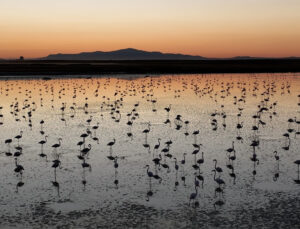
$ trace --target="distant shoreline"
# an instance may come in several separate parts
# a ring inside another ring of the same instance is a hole
[[[125,74],[188,74],[223,73],[277,73],[300,72],[300,59],[251,59],[249,60],[159,60],[115,61],[72,61],[54,60],[50,61],[42,60],[28,60],[20,61],[16,60],[12,61],[0,61],[0,77],[5,76],[30,76],[43,78],[43,76],[74,75],[102,75]]]

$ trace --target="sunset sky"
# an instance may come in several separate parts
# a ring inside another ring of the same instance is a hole
[[[23,55],[27,58],[45,56],[51,53],[76,53],[86,51],[108,51],[130,47],[150,51],[157,51],[198,55],[209,57],[255,56],[277,57],[288,56],[300,56],[300,0],[0,0],[0,58],[13,58]]]

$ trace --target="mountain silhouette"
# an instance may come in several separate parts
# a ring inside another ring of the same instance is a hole
[[[40,59],[47,60],[200,60],[207,59],[201,56],[197,56],[178,54],[167,53],[155,52],[151,52],[129,48],[127,49],[122,49],[114,51],[106,52],[99,51],[93,52],[84,52],[76,54],[60,54],[62,53],[55,54],[51,54],[46,57]]]

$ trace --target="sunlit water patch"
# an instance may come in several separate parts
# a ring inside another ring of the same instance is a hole
[[[211,75],[117,76],[113,77],[57,78],[50,80],[33,80],[12,79],[0,81],[0,139],[1,143],[0,166],[0,225],[21,227],[62,226],[146,227],[189,227],[198,225],[232,227],[251,224],[258,226],[273,227],[279,219],[283,227],[299,223],[300,191],[298,166],[295,162],[300,159],[300,74],[220,74]],[[253,217],[258,219],[253,223]]]

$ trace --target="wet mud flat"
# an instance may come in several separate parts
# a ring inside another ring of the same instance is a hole
[[[268,203],[264,207],[254,208],[241,207],[238,209],[227,211],[225,217],[223,210],[213,208],[209,211],[198,208],[193,208],[182,206],[175,210],[160,210],[155,208],[124,201],[120,206],[97,208],[99,209],[92,209],[64,211],[57,211],[50,207],[50,202],[44,202],[32,204],[29,206],[30,211],[25,211],[17,212],[15,216],[7,215],[2,215],[0,224],[0,228],[298,228],[300,221],[300,202],[299,198],[291,198],[278,194],[270,196]],[[71,200],[64,200],[57,204],[66,204],[72,202]]]
[[[150,60],[106,61],[72,61],[54,60],[50,61],[42,60],[10,61],[0,61],[0,76],[21,76],[32,75],[36,76],[43,75],[67,75],[90,74],[115,74],[119,73],[126,74],[161,74],[165,73],[169,74],[188,73],[259,73],[294,72],[300,72],[300,59],[287,58],[285,59],[248,59],[244,60],[238,59],[214,60],[155,60]]]

